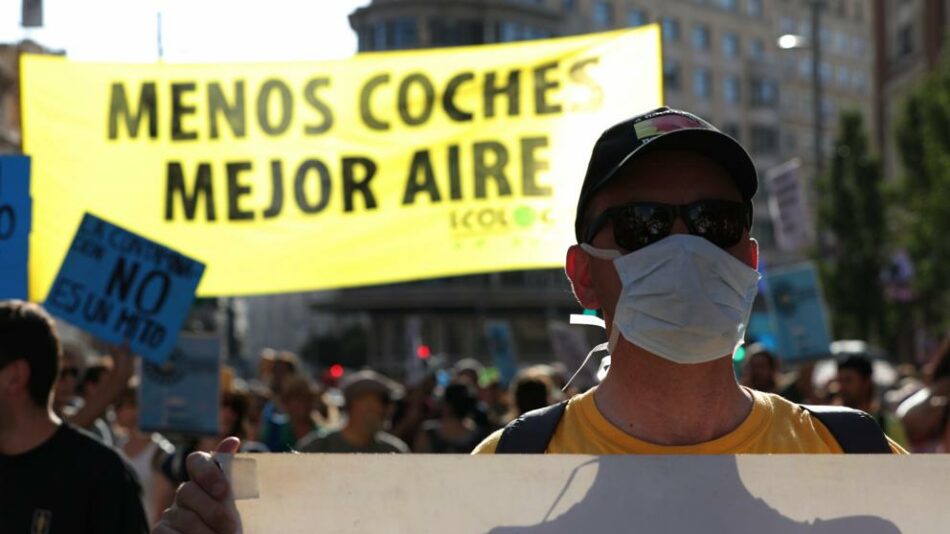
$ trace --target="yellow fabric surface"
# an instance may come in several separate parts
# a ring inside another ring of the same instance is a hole
[[[777,454],[800,453],[843,453],[841,448],[826,427],[802,408],[777,395],[751,390],[754,400],[752,411],[736,429],[721,437],[707,442],[685,446],[668,446],[652,444],[629,435],[606,420],[596,405],[594,397],[595,388],[571,398],[564,415],[546,451],[555,454],[639,454],[662,455],[687,454]],[[472,454],[490,454],[495,452],[501,434],[498,430],[479,445]],[[907,454],[900,446],[890,441],[894,453]]]

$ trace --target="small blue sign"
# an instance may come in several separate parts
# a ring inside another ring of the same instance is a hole
[[[773,330],[776,342],[776,350],[782,359],[788,361],[811,359],[825,357],[830,353],[831,334],[828,324],[827,314],[815,266],[810,262],[780,271],[770,272],[766,277],[766,296],[774,326]]]
[[[167,361],[162,365],[143,360],[139,393],[139,425],[142,430],[182,434],[192,436],[219,436],[219,371],[222,344],[217,336],[210,335],[182,334]]]
[[[517,372],[514,342],[509,321],[495,320],[497,321],[486,321],[485,326],[488,350],[492,356],[493,362],[499,373],[499,380],[502,386],[507,387],[513,380]]]
[[[26,299],[28,291],[27,283],[28,279],[27,268],[32,205],[29,188],[30,168],[30,159],[25,156],[0,156],[0,299]]]
[[[89,332],[105,341],[118,344],[127,340],[133,352],[155,363],[163,364],[175,346],[178,335],[193,302],[195,291],[204,271],[204,264],[87,213],[83,218],[58,274],[52,285],[44,305],[53,314]]]

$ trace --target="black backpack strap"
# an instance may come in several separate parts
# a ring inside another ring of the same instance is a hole
[[[892,450],[884,432],[876,420],[865,412],[845,407],[808,405],[800,406],[817,418],[831,433],[846,454],[892,454]]]
[[[568,401],[563,401],[556,404],[525,413],[507,425],[503,430],[495,451],[496,454],[543,454],[555,432],[559,422],[563,415]]]

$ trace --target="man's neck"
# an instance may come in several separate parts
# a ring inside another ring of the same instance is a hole
[[[691,445],[706,442],[723,436],[736,429],[750,413],[753,404],[752,395],[739,386],[735,378],[731,360],[725,357],[707,363],[686,365],[673,363],[622,341],[612,357],[609,372],[594,394],[597,407],[606,419],[629,435],[650,443],[662,445]]]
[[[12,414],[11,424],[3,426],[0,430],[0,454],[13,456],[28,452],[40,446],[52,437],[61,423],[59,419],[47,409],[35,408],[31,408]]]

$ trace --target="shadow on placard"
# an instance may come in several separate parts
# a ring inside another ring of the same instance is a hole
[[[735,456],[657,458],[656,462],[623,462],[621,456],[601,456],[575,468],[545,516],[538,524],[527,526],[504,526],[490,530],[491,534],[611,532],[687,533],[750,532],[776,534],[893,534],[901,532],[891,521],[875,516],[853,516],[807,522],[798,522],[784,516],[761,499],[751,494],[740,478]],[[597,468],[597,474],[585,497],[557,517],[551,517],[579,470],[590,467]],[[632,484],[630,478],[639,474],[656,484]]]

